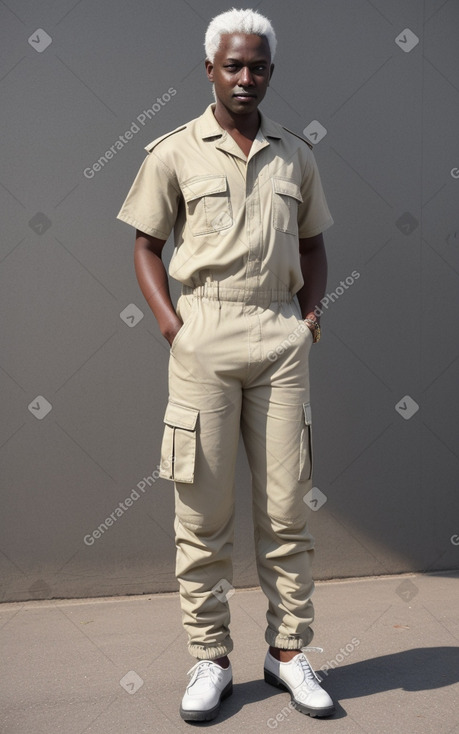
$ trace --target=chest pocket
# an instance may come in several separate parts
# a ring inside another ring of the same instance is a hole
[[[186,204],[186,210],[187,222],[193,235],[198,236],[220,231],[231,227],[233,223],[231,203],[229,195],[227,178],[223,175],[206,175],[191,178],[181,184],[182,191]]]
[[[300,188],[296,182],[290,179],[279,177],[272,177],[273,189],[273,224],[274,228],[280,231],[296,235],[298,234],[298,205],[303,202]]]

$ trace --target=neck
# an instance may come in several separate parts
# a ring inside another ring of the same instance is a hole
[[[214,110],[214,115],[220,126],[231,134],[237,132],[246,137],[253,140],[256,136],[260,125],[260,117],[258,109],[249,114],[239,115],[231,113],[217,100]]]

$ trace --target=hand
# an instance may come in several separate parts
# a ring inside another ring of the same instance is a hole
[[[177,334],[183,326],[183,322],[177,317],[176,321],[168,325],[162,332],[163,336],[165,337],[171,347]]]

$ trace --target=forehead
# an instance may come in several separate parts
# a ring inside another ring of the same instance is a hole
[[[266,37],[253,34],[234,33],[221,35],[219,47],[216,55],[223,57],[239,58],[248,57],[255,57],[262,59],[270,60],[270,51],[269,44]]]

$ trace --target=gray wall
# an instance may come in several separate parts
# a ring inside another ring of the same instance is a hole
[[[0,543],[1,600],[175,591],[172,484],[155,478],[167,390],[168,349],[138,287],[133,268],[134,230],[114,219],[151,140],[199,114],[213,97],[204,73],[203,37],[209,18],[232,5],[221,0],[107,0],[7,1],[0,3],[1,46],[0,69],[2,152],[0,203],[2,208],[0,336],[2,523]],[[459,303],[459,80],[458,0],[264,0],[255,7],[272,19],[279,38],[276,71],[262,110],[300,134],[305,128],[317,133],[317,121],[328,131],[314,149],[336,225],[325,234],[329,259],[328,303],[323,316],[323,341],[311,350],[315,449],[315,487],[309,518],[317,547],[314,573],[318,579],[459,567],[458,446],[457,416],[459,412],[457,315]],[[234,583],[239,586],[257,584],[251,536],[249,472],[241,449],[237,478],[238,507]],[[117,521],[90,545],[83,541],[118,507]],[[150,486],[136,498],[133,490],[150,476]],[[100,170],[92,166],[113,146]],[[132,506],[118,505],[132,494]]]

